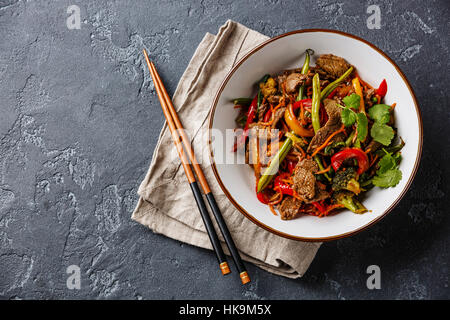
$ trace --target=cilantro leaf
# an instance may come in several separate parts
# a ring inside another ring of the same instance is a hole
[[[362,142],[366,139],[368,132],[368,120],[365,114],[361,112],[356,114],[357,128],[357,138]]]
[[[370,133],[373,139],[378,142],[386,146],[388,146],[391,142],[394,136],[394,130],[389,126],[385,124],[377,122],[375,122],[372,127],[370,131]]]
[[[393,157],[397,165],[399,165],[399,164],[401,161],[402,157],[400,153],[401,152],[397,152],[397,153],[393,155]]]
[[[356,118],[355,114],[352,110],[347,107],[346,107],[341,111],[341,115],[342,123],[347,127],[348,127],[354,124],[356,120]]]
[[[359,109],[360,103],[360,96],[355,93],[352,94],[348,96],[347,96],[342,100],[347,107],[351,108],[356,110]]]
[[[402,178],[402,172],[398,169],[391,169],[381,174],[377,174],[372,180],[373,185],[383,188],[393,187],[397,185],[400,181]]]
[[[386,153],[380,160],[378,164],[379,168],[377,171],[377,174],[382,174],[397,167],[397,163],[396,158],[393,157],[391,153]]]
[[[368,110],[370,118],[379,123],[384,124],[388,122],[389,122],[390,118],[390,106],[389,106],[385,104],[376,104]]]

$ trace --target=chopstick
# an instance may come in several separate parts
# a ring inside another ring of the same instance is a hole
[[[201,168],[197,161],[195,154],[179,118],[168,94],[154,65],[149,59],[145,48],[143,52],[150,72],[165,116],[172,134],[175,143],[178,151],[180,147],[180,137],[189,158],[205,195],[224,239],[230,252],[243,284],[250,282],[249,275],[241,258],[226,224]],[[212,243],[217,236],[214,231],[214,235],[210,235],[208,229],[207,224],[212,222],[206,210],[207,219],[201,209],[200,211]],[[193,174],[188,162],[187,164],[180,155],[185,173],[188,168],[191,174]],[[205,205],[200,194],[193,193],[196,198],[200,195],[200,199],[196,203],[201,206]],[[187,177],[191,185],[194,183],[198,190],[195,177]],[[181,151],[185,159],[187,156]],[[216,251],[216,255],[221,252]],[[177,130],[176,134],[173,130]]]
[[[223,275],[227,274],[231,272],[228,265],[226,258],[208,212],[202,196],[197,184],[196,179],[193,173],[181,143],[181,138],[178,134],[175,124],[166,105],[162,95],[158,94],[159,99],[170,130],[172,139],[174,143],[181,161],[184,170],[192,191],[199,210],[208,235],[219,264],[220,269]],[[156,88],[157,86],[156,80],[152,70],[148,56],[144,48],[144,54]],[[157,90],[159,91],[159,86]]]

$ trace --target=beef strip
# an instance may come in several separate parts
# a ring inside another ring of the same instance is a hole
[[[314,173],[318,171],[318,166],[313,160],[309,159],[302,159],[297,165],[294,171],[293,183],[293,188],[296,193],[300,196],[306,200],[314,198],[316,189],[316,179]]]
[[[274,106],[278,105],[281,98],[281,96],[279,95],[272,95],[267,98],[267,101]]]
[[[292,73],[286,77],[286,84],[285,88],[287,93],[294,93],[298,92],[299,87],[304,83],[307,77],[307,76],[300,73]]]
[[[337,104],[335,100],[329,99],[325,99],[324,102],[325,109],[328,116],[328,120],[324,126],[317,131],[315,135],[312,139],[308,147],[307,152],[311,153],[318,147],[323,144],[328,137],[334,132],[340,129],[341,125],[341,108]],[[332,138],[331,142],[343,141],[344,137],[343,133],[339,133]]]
[[[296,168],[295,173],[293,179],[294,183],[293,187],[295,192],[301,197],[305,199],[305,200],[314,198],[315,194],[315,189],[316,179],[313,172],[300,167],[301,168]]]
[[[297,165],[294,172],[293,182],[294,182],[293,186],[294,190],[303,199],[306,204],[319,201],[325,199],[329,197],[329,193],[325,190],[319,187],[314,174],[320,169],[314,160],[310,159],[302,159]]]
[[[280,89],[281,92],[281,84],[286,81],[287,75],[285,74],[280,74],[282,75],[278,75],[276,78],[277,84],[278,82],[278,86]]]
[[[319,57],[316,62],[316,66],[318,66],[323,70],[329,74],[336,78],[340,77],[343,74],[352,66],[343,59],[343,58],[336,56],[332,54],[324,54]]]
[[[299,200],[295,198],[291,197],[286,197],[282,202],[279,208],[280,213],[282,221],[283,220],[290,220],[296,218],[301,207],[302,202]]]
[[[314,160],[305,158],[298,162],[297,166],[309,171],[315,173],[320,170],[317,164]]]
[[[320,80],[335,80],[336,78],[332,75],[323,70],[318,66],[315,66],[310,68],[307,74],[308,79],[307,77],[306,84],[307,86],[312,84],[312,79],[315,74],[318,73],[319,75]]]
[[[323,200],[330,197],[330,193],[318,187],[317,182],[316,184],[315,194],[314,198],[310,199],[305,201],[305,203],[310,204],[308,203],[317,202]]]
[[[375,104],[374,103],[371,99],[374,95],[375,93],[375,89],[369,89],[365,92],[364,97],[364,101],[366,108],[366,109],[371,107]]]
[[[261,104],[258,109],[258,121],[263,121],[265,115],[269,108],[269,104],[267,103],[263,103],[265,104]]]
[[[274,115],[274,119],[271,126],[272,129],[276,127],[276,126],[279,122],[284,116],[286,109],[286,107],[280,107],[275,111]]]

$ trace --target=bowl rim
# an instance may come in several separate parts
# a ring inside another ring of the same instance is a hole
[[[398,66],[386,53],[370,42],[362,38],[346,32],[330,29],[315,28],[313,29],[301,29],[288,32],[271,38],[254,47],[241,58],[226,75],[215,95],[209,114],[208,126],[209,130],[208,135],[208,144],[210,161],[214,175],[222,190],[233,205],[248,219],[260,227],[272,233],[282,237],[294,240],[309,242],[323,242],[336,240],[354,235],[370,227],[383,218],[395,208],[408,191],[418,170],[422,154],[423,140],[423,124],[421,112],[414,92],[410,83],[404,74]],[[380,216],[366,224],[352,231],[329,237],[320,237],[316,238],[295,236],[277,230],[261,222],[250,214],[238,204],[231,195],[223,183],[217,170],[211,143],[211,132],[215,111],[220,97],[225,87],[232,76],[242,63],[255,53],[270,43],[284,37],[299,33],[309,33],[311,32],[322,32],[336,34],[351,38],[362,42],[368,45],[383,56],[397,71],[405,83],[413,99],[414,104],[419,123],[419,135],[418,148],[413,170],[405,186],[398,197],[392,203]]]

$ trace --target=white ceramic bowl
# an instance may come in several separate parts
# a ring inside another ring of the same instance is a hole
[[[285,222],[278,216],[273,215],[267,206],[259,202],[255,194],[255,181],[252,169],[247,164],[225,164],[217,159],[218,152],[231,153],[230,148],[225,149],[219,139],[210,139],[211,160],[216,178],[224,192],[238,210],[256,224],[278,235],[293,239],[307,241],[324,241],[337,239],[351,235],[368,227],[378,221],[395,207],[408,189],[418,168],[422,149],[422,122],[419,108],[412,89],[406,78],[397,65],[382,51],[365,40],[349,34],[332,30],[315,29],[294,31],[268,40],[252,50],[241,59],[225,78],[215,97],[210,116],[210,128],[218,130],[225,135],[225,130],[236,128],[235,119],[239,111],[233,108],[232,99],[238,97],[251,97],[254,93],[254,83],[265,74],[275,74],[286,69],[302,67],[305,49],[312,48],[316,53],[310,64],[315,65],[315,58],[322,54],[331,53],[344,58],[355,67],[362,79],[375,87],[385,78],[388,85],[388,91],[384,101],[388,104],[397,103],[395,110],[396,127],[406,144],[402,151],[403,160],[399,165],[404,177],[395,188],[381,189],[377,187],[369,191],[363,203],[371,211],[361,215],[346,211],[323,218],[306,215]]]

